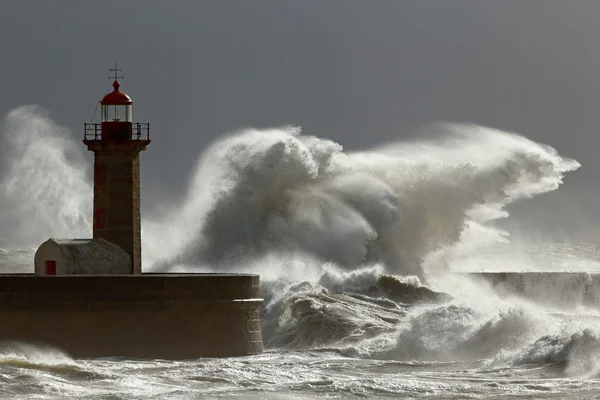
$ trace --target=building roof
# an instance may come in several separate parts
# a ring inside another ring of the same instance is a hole
[[[76,262],[94,260],[99,260],[120,263],[131,263],[131,258],[127,252],[117,245],[101,238],[89,239],[60,239],[50,238],[49,241],[53,242],[61,248],[66,259]]]

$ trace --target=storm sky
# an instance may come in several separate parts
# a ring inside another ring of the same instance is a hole
[[[548,229],[563,228],[568,220],[595,231],[594,218],[600,218],[599,186],[600,73],[600,2],[596,0],[430,0],[322,0],[155,1],[7,0],[0,2],[1,115],[21,105],[36,104],[46,109],[58,124],[69,127],[75,140],[81,140],[83,122],[89,122],[98,101],[109,87],[108,70],[116,60],[123,71],[122,89],[134,99],[134,121],[151,122],[153,143],[142,157],[144,205],[183,191],[200,152],[219,135],[244,127],[267,127],[288,124],[303,126],[304,133],[330,138],[352,151],[413,135],[417,127],[435,121],[470,122],[516,132],[554,147],[563,155],[577,159],[583,166],[580,170],[567,176],[565,186],[555,193],[546,195],[522,214],[532,223],[547,224]]]

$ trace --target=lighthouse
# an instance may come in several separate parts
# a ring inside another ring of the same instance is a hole
[[[93,239],[100,238],[117,245],[130,255],[131,261],[131,274],[141,274],[141,224],[140,201],[140,153],[150,144],[149,123],[133,122],[133,101],[128,95],[120,90],[120,86],[117,66],[115,64],[112,90],[100,101],[101,123],[85,123],[83,142],[89,150],[94,152]]]
[[[232,273],[141,273],[140,206],[140,154],[150,144],[149,123],[133,122],[133,100],[120,89],[118,70],[115,65],[111,92],[100,100],[101,122],[85,124],[83,142],[94,155],[93,238],[51,238],[41,244],[34,255],[34,274],[0,274],[0,343],[15,341],[59,347],[74,357],[119,357],[179,359],[244,356],[261,353],[263,346],[259,311],[263,301],[260,297],[259,275]]]

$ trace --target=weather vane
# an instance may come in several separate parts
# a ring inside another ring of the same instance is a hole
[[[116,81],[119,79],[124,79],[124,76],[118,76],[117,74],[123,70],[117,68],[117,64],[115,61],[115,65],[114,68],[110,68],[109,71],[114,72],[114,76],[109,76],[109,79],[113,79]]]

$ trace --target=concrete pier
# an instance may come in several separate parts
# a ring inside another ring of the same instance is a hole
[[[263,348],[259,311],[262,301],[259,297],[259,279],[258,275],[232,274],[151,274],[129,275],[72,275],[38,276],[31,274],[0,274],[0,342],[14,341],[55,346],[77,358],[118,356],[122,357],[174,359],[241,356],[260,353]]]
[[[490,272],[462,273],[468,276],[489,283],[496,292],[503,294],[513,294],[540,303],[564,307],[583,305],[587,306],[600,307],[600,273],[596,272],[591,273],[581,272]]]

